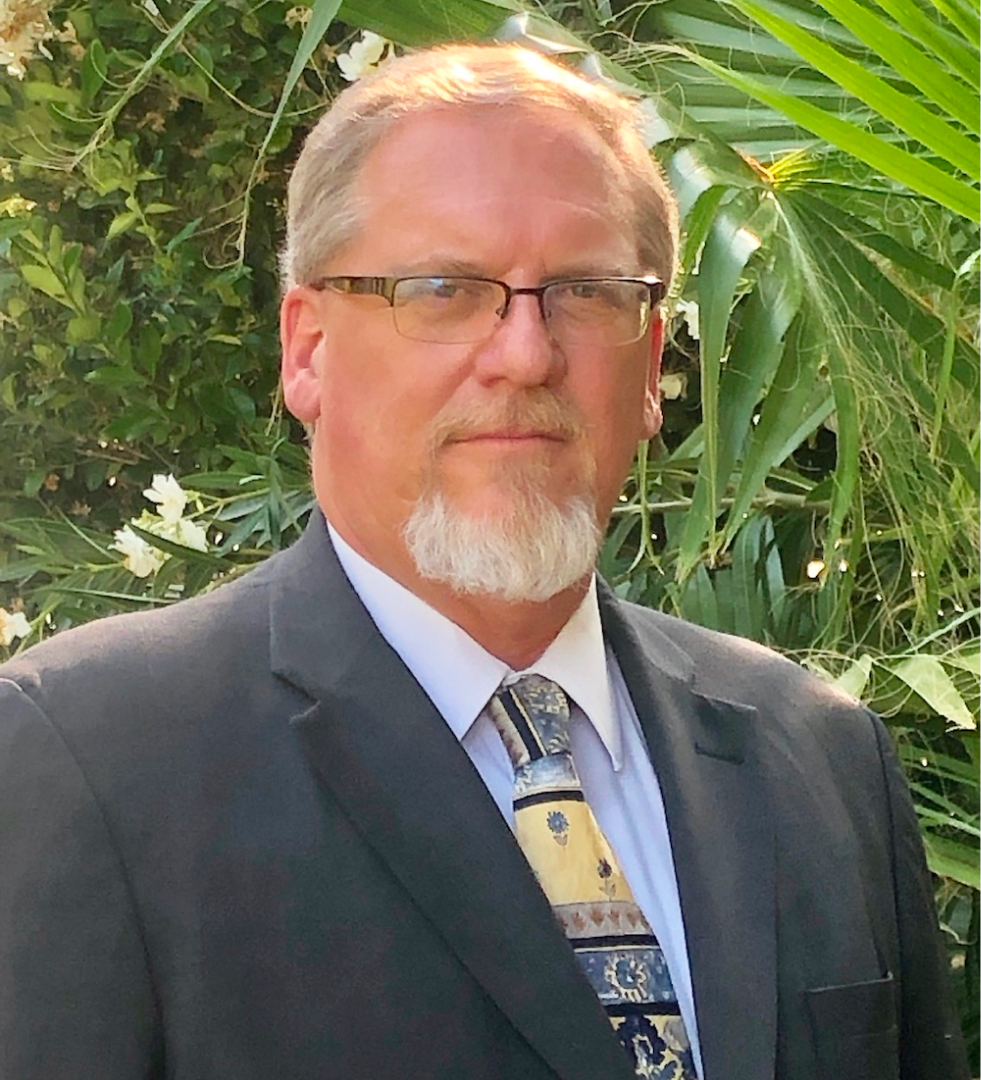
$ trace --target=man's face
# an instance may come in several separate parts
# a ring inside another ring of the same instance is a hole
[[[284,385],[288,407],[300,420],[317,423],[312,452],[316,493],[329,520],[358,551],[403,581],[407,561],[401,531],[422,496],[436,492],[455,513],[490,524],[506,516],[518,487],[533,489],[561,508],[580,495],[592,504],[601,527],[605,524],[638,440],[657,431],[656,383],[661,329],[658,321],[639,342],[613,347],[559,345],[550,339],[535,297],[515,296],[508,314],[484,340],[469,344],[429,344],[399,336],[387,301],[378,296],[354,296],[297,287],[285,298],[283,311]],[[362,226],[357,240],[322,268],[325,275],[385,276],[472,274],[527,288],[568,276],[637,275],[640,271],[621,178],[611,152],[586,123],[571,114],[506,106],[427,111],[400,122],[369,155],[357,184]]]

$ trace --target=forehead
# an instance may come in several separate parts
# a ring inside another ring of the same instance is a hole
[[[484,105],[429,110],[400,120],[369,154],[356,184],[361,230],[353,251],[368,258],[387,259],[390,272],[399,269],[398,263],[445,257],[471,262],[486,272],[501,273],[537,255],[543,263],[567,263],[575,257],[586,267],[594,263],[624,264],[623,271],[635,270],[636,246],[624,172],[611,148],[585,119],[565,111],[509,105]]]

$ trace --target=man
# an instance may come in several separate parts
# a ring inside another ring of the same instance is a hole
[[[5,1078],[493,1078],[770,1080],[936,1078],[962,1075],[916,822],[884,728],[858,706],[765,650],[620,603],[591,573],[598,543],[637,441],[655,435],[662,324],[656,307],[673,270],[676,230],[671,199],[637,136],[628,103],[534,54],[508,48],[459,47],[402,58],[345,93],[309,138],[292,179],[282,324],[285,401],[311,430],[316,512],[301,542],[236,583],[158,614],[103,621],[31,650],[1,672],[0,1076]]]

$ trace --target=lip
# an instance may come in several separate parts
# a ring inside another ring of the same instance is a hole
[[[449,440],[451,443],[466,444],[512,444],[516,445],[539,442],[559,443],[565,441],[563,437],[553,433],[532,431],[528,432],[520,431],[491,431],[489,432],[470,434]]]

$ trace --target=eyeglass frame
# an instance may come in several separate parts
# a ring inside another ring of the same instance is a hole
[[[389,276],[335,275],[321,277],[307,285],[318,292],[333,286],[341,295],[377,295],[383,297],[394,310],[394,293],[399,284],[405,281],[424,281],[442,278],[487,283],[501,287],[505,294],[504,304],[499,313],[500,322],[507,318],[513,296],[527,295],[536,296],[543,323],[548,327],[549,321],[544,308],[544,295],[547,290],[558,285],[601,283],[606,282],[629,283],[648,286],[650,296],[650,307],[646,323],[638,337],[620,344],[629,344],[642,338],[650,324],[650,315],[666,294],[666,284],[654,275],[620,277],[604,276],[560,278],[535,287],[513,287],[501,280],[476,275],[458,274],[417,274],[398,277]],[[363,290],[353,289],[352,285],[367,285]],[[396,325],[396,332],[403,336]]]

